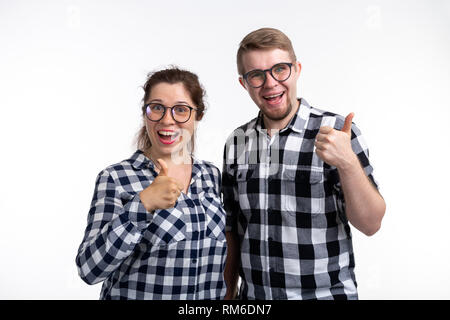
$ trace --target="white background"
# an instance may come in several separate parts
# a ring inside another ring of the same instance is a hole
[[[197,132],[197,156],[221,167],[223,143],[232,130],[255,116],[258,110],[238,82],[235,57],[239,42],[249,32],[264,26],[279,28],[290,37],[303,68],[298,84],[299,92],[311,105],[344,115],[355,111],[354,121],[362,131],[369,146],[375,176],[387,203],[387,211],[381,230],[372,237],[366,237],[353,228],[357,280],[361,299],[450,299],[450,198],[449,139],[450,93],[450,1],[429,0],[417,1],[205,1],[0,1],[0,134],[1,152],[0,215],[0,299],[98,299],[101,285],[87,286],[77,275],[75,257],[83,235],[96,175],[102,169],[131,155],[134,150],[133,139],[141,124],[140,107],[146,73],[172,63],[197,73],[207,91],[209,108]]]

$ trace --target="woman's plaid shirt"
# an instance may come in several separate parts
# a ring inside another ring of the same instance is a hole
[[[240,294],[243,299],[358,299],[354,271],[354,259],[350,227],[346,217],[344,199],[337,170],[322,161],[315,152],[314,142],[320,127],[326,125],[340,130],[344,123],[344,117],[310,107],[304,99],[300,99],[301,104],[299,110],[287,127],[270,137],[264,129],[260,116],[235,130],[225,145],[222,185],[223,200],[227,215],[227,230],[239,234],[241,249],[240,275],[242,280]],[[357,127],[352,125],[351,144],[367,176],[377,186],[372,175],[373,170],[369,162],[367,147]]]
[[[157,175],[153,163],[140,151],[136,151],[131,158],[111,166],[100,172],[97,178],[84,238],[79,248],[76,260],[80,277],[87,283],[92,284],[104,281],[101,293],[101,299],[222,299],[226,291],[223,275],[226,251],[225,230],[225,216],[220,197],[220,171],[210,163],[194,159],[191,183],[187,194],[181,194],[174,208],[156,211],[153,215],[147,212],[140,200],[139,193],[151,184]]]

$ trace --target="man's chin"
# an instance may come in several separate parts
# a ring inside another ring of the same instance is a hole
[[[284,111],[280,110],[268,110],[266,109],[262,111],[263,115],[272,121],[280,121],[286,119],[290,114],[292,110],[292,106],[290,104]]]

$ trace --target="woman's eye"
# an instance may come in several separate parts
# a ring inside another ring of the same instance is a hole
[[[156,104],[155,106],[154,104],[151,108],[152,111],[157,112],[161,112],[165,109],[164,108],[162,105]]]
[[[174,108],[176,113],[184,113],[188,112],[188,108],[184,106],[177,106],[175,107]]]

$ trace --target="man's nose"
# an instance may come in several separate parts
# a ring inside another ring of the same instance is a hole
[[[272,88],[278,84],[278,82],[279,81],[275,80],[270,71],[266,71],[266,80],[264,84],[264,87]]]

